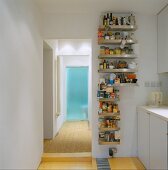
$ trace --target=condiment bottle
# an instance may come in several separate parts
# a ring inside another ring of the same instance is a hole
[[[107,67],[106,60],[104,60],[103,65],[103,69],[106,69]]]
[[[112,13],[110,13],[110,20],[109,25],[113,25],[113,22]]]
[[[104,16],[103,21],[103,25],[106,26],[107,26],[107,19],[105,15]]]

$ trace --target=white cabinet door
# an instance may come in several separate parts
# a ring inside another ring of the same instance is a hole
[[[166,170],[167,168],[167,122],[155,116],[151,115],[150,116],[150,169],[157,169]]]
[[[149,166],[149,116],[150,116],[147,112],[139,111],[138,114],[138,156],[141,162],[142,162],[146,169],[150,169]]]
[[[168,72],[168,63],[167,65],[168,61],[168,7],[166,7],[158,16],[158,73],[161,73]]]

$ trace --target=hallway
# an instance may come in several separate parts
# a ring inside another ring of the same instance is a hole
[[[87,152],[91,152],[91,132],[88,128],[88,121],[69,121],[65,122],[60,130],[58,135],[52,140],[45,140],[44,143],[44,153],[74,153]]]

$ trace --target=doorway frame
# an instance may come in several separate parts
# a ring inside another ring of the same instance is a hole
[[[74,55],[61,55],[57,56],[60,57],[60,65],[63,65],[61,66],[59,67],[63,69],[60,69],[60,75],[62,72],[64,76],[65,74],[65,78],[61,79],[60,77],[60,83],[61,83],[64,85],[62,87],[61,84],[60,85],[60,91],[63,91],[63,89],[66,89],[66,82],[67,84],[66,75],[66,67],[88,67],[88,114],[89,126],[89,130],[92,130],[92,122],[91,124],[92,120],[92,80],[91,82],[92,78],[92,70],[91,66],[92,68],[91,61],[92,63],[92,58],[91,54],[85,55],[79,55],[81,54],[77,55],[78,54]],[[74,57],[80,56],[83,57],[88,57],[88,61],[89,60],[87,65],[80,66],[75,64],[65,65],[64,66],[62,62],[61,63],[61,58],[66,57],[70,56],[69,57],[75,56]],[[61,109],[66,116],[67,112],[67,107],[66,96],[66,92],[64,92],[63,95],[59,95],[62,96],[61,100],[61,104],[64,103],[65,103],[65,105],[64,109]],[[66,120],[64,116],[64,121]],[[63,106],[60,107],[63,108]]]

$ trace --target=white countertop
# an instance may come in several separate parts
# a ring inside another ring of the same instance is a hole
[[[168,106],[153,107],[147,106],[140,106],[136,108],[139,110],[143,110],[160,118],[168,122]]]

